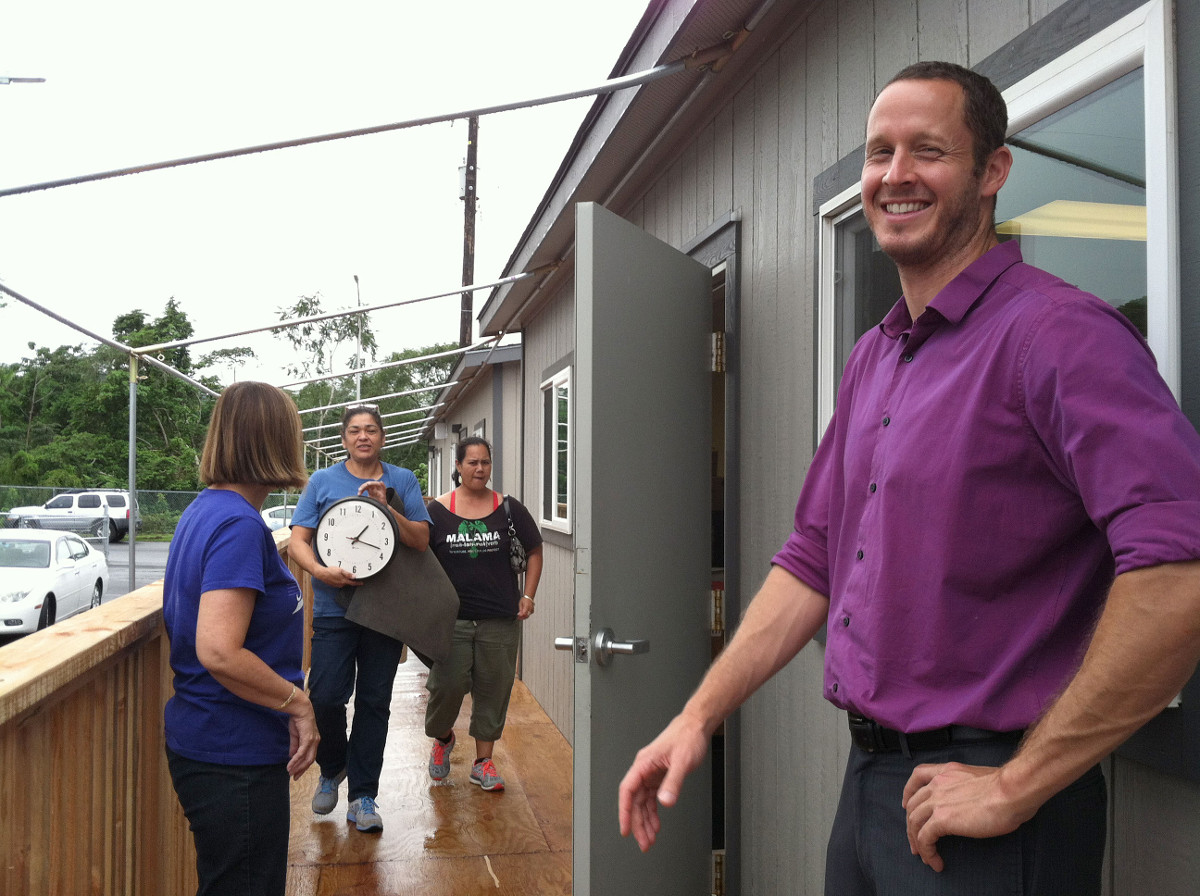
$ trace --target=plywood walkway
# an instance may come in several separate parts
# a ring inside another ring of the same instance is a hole
[[[393,695],[391,721],[378,802],[385,829],[381,834],[361,834],[345,820],[346,784],[341,787],[338,807],[328,816],[314,816],[309,805],[319,776],[315,765],[292,788],[291,836],[287,896],[374,896],[378,894],[418,894],[422,896],[535,895],[571,894],[571,747],[519,680],[513,693],[504,737],[496,746],[494,761],[507,786],[503,793],[488,793],[467,781],[475,745],[468,735],[469,697],[455,728],[458,737],[449,778],[434,783],[426,773],[430,744],[423,731],[426,668],[412,656],[399,670]]]

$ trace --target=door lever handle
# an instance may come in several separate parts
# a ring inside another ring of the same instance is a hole
[[[623,641],[614,641],[612,629],[604,628],[597,631],[593,639],[593,652],[597,663],[602,666],[607,665],[614,654],[631,655],[648,653],[650,649],[650,643],[648,639],[634,639]]]

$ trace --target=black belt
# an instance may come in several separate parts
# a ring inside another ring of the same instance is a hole
[[[903,752],[907,755],[912,751],[934,750],[960,744],[999,740],[1017,741],[1023,736],[1024,731],[1001,732],[958,725],[952,725],[936,729],[906,734],[883,726],[874,720],[848,711],[847,716],[853,744],[868,753],[891,752]]]

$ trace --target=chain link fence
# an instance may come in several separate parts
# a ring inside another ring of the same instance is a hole
[[[183,512],[198,495],[199,491],[177,491],[137,490],[136,503],[141,521],[137,538],[151,540],[169,540]],[[73,492],[78,493],[81,489],[0,485],[0,525],[20,525],[10,519],[9,512],[16,507],[41,508],[46,515],[43,519],[51,518],[53,512],[45,509],[45,505],[60,495]],[[285,511],[267,514],[273,508],[294,507],[298,500],[298,492],[279,492],[270,494],[263,505],[269,527],[277,528],[290,522],[290,512]],[[53,528],[50,524],[42,522],[42,528]]]

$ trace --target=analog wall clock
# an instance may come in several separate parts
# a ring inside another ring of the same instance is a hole
[[[383,569],[395,554],[399,533],[396,521],[388,508],[365,495],[340,499],[329,506],[318,522],[314,542],[317,553],[327,567],[339,566],[360,579],[374,575]]]

